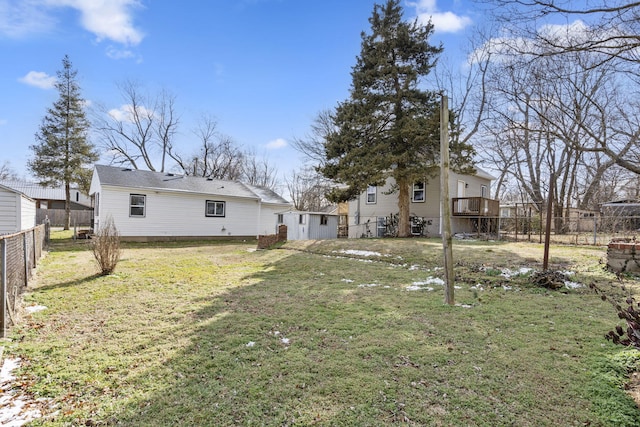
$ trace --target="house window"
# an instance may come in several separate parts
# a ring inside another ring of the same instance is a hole
[[[368,186],[367,189],[367,196],[366,203],[369,204],[376,204],[377,188],[376,186]]]
[[[320,225],[328,225],[328,219],[327,215],[321,215],[320,218]]]
[[[277,214],[277,223],[280,224],[284,223],[283,216],[283,214]]]
[[[130,194],[130,217],[145,217],[146,195],[140,194]]]
[[[206,217],[225,217],[225,202],[221,201],[217,201],[207,200],[206,203]]]
[[[95,215],[93,216],[99,216],[100,197],[100,193],[96,193],[95,196]]]
[[[299,217],[299,224],[305,224],[305,216],[304,214],[300,214]]]
[[[424,202],[425,200],[425,183],[423,182],[417,182],[413,184],[412,201],[415,202]]]
[[[486,185],[482,185],[481,188],[481,197],[486,198],[487,198],[487,187]]]

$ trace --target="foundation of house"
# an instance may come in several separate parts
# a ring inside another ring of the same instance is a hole
[[[636,273],[640,272],[640,242],[638,242],[634,239],[617,239],[611,241],[608,246],[607,253],[607,266],[611,271],[619,273],[626,272],[632,272]]]

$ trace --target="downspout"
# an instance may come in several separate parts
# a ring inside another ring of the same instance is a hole
[[[258,199],[258,217],[256,235],[256,239],[258,239],[260,234],[261,224],[261,199]]]

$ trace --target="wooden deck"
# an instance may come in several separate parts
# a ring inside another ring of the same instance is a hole
[[[499,217],[499,201],[482,197],[465,197],[461,198],[452,198],[452,208],[453,216],[480,217]]]

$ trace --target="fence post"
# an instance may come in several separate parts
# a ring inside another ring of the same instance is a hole
[[[48,217],[49,216],[46,216],[44,221],[45,229],[45,238],[44,236],[45,249],[47,249],[49,248],[50,238],[50,221]]]
[[[597,245],[597,217],[598,216],[594,215],[594,219],[593,238],[593,244],[594,246]]]
[[[2,267],[0,270],[0,338],[4,338],[6,334],[7,301],[7,268],[6,239],[0,239],[0,263]]]
[[[24,264],[24,275],[25,273],[24,282],[24,286],[26,287],[28,286],[29,274],[29,256],[28,252],[27,233],[23,233],[23,242]]]

